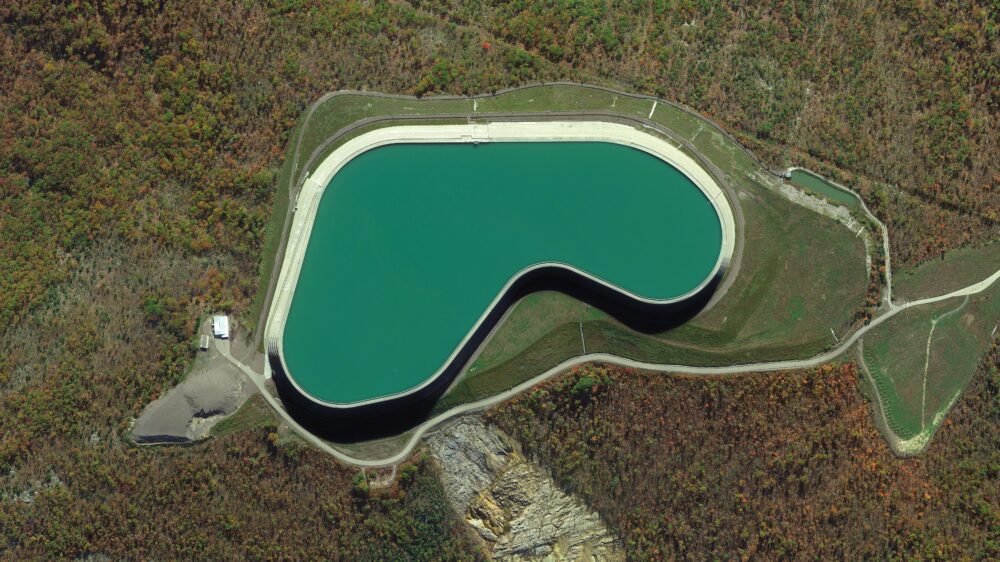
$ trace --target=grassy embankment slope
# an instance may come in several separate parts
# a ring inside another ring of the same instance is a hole
[[[865,379],[875,386],[879,397],[873,399],[877,420],[885,423],[890,444],[900,453],[918,453],[926,446],[975,373],[981,357],[995,339],[995,329],[1000,318],[1000,286],[994,284],[990,289],[974,296],[954,298],[904,311],[862,338],[863,366],[871,377]]]
[[[917,267],[894,275],[894,296],[897,300],[910,301],[948,293],[986,278],[1000,269],[1000,240],[996,240],[983,245],[958,249],[943,254],[941,258],[930,260]]]

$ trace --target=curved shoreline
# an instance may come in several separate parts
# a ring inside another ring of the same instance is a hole
[[[450,125],[395,126],[376,129],[349,140],[324,159],[313,175],[306,178],[295,202],[295,210],[274,299],[269,312],[265,333],[268,355],[272,368],[287,392],[295,392],[310,402],[301,408],[316,414],[348,413],[352,410],[407,398],[428,389],[441,378],[453,373],[456,362],[464,361],[493,327],[489,322],[497,313],[499,305],[506,304],[500,315],[509,307],[512,296],[534,279],[548,277],[578,288],[583,285],[612,293],[617,297],[603,297],[626,310],[644,307],[655,312],[672,310],[702,293],[708,286],[717,284],[728,268],[737,245],[736,235],[737,223],[732,207],[723,190],[700,164],[667,141],[627,125],[598,121],[531,121],[527,122],[496,122],[485,124]],[[318,399],[299,386],[290,374],[284,359],[282,341],[285,325],[322,195],[334,176],[355,157],[380,146],[403,143],[551,142],[550,141],[609,142],[641,150],[673,166],[697,186],[710,202],[718,217],[722,234],[722,243],[715,265],[709,275],[695,288],[681,296],[663,300],[649,299],[631,293],[566,264],[542,263],[524,269],[510,279],[442,366],[419,385],[398,393],[351,403],[341,404]],[[578,281],[566,281],[566,275],[578,277]]]
[[[293,418],[274,395],[267,389],[264,376],[254,371],[234,358],[231,354],[223,352],[224,356],[243,371],[257,387],[262,396],[287,424],[308,442],[341,461],[358,467],[373,468],[394,465],[406,459],[426,432],[451,418],[482,410],[509,399],[539,383],[572,367],[596,361],[663,373],[688,374],[706,376],[789,370],[815,367],[834,359],[849,349],[869,331],[894,316],[910,308],[934,303],[951,298],[976,294],[986,290],[1000,279],[1000,269],[988,278],[948,294],[912,301],[896,306],[863,327],[829,351],[807,359],[778,361],[720,367],[700,367],[646,363],[606,354],[591,354],[570,359],[510,389],[484,399],[455,407],[426,421],[414,428],[412,435],[396,454],[382,459],[359,459],[338,450],[303,427]]]
[[[270,317],[269,310],[277,290],[278,279],[284,260],[294,212],[294,203],[317,159],[333,144],[351,135],[361,128],[399,121],[418,123],[455,119],[495,121],[604,121],[624,124],[654,132],[686,149],[691,157],[710,174],[728,195],[730,202],[738,202],[736,193],[716,165],[704,157],[691,141],[678,134],[662,123],[652,120],[652,115],[658,104],[678,110],[698,120],[720,134],[767,173],[780,178],[783,173],[767,168],[757,157],[717,123],[680,103],[600,85],[562,81],[528,83],[478,95],[435,95],[417,96],[346,89],[326,93],[310,104],[304,114],[303,121],[293,134],[294,150],[287,180],[287,209],[281,224],[280,237],[253,333],[254,347],[264,347],[263,336]],[[314,113],[326,102],[344,96],[368,96],[373,98],[420,101],[496,99],[512,93],[548,87],[569,87],[599,91],[633,99],[654,102],[649,114],[646,118],[621,113],[608,109],[548,109],[533,111],[479,112],[475,108],[470,112],[411,114],[388,114],[366,117],[338,129],[312,150],[300,173],[298,164],[305,132]],[[726,294],[740,268],[742,259],[744,219],[742,209],[738,203],[734,203],[737,233],[736,246],[729,272],[704,308],[708,310]]]

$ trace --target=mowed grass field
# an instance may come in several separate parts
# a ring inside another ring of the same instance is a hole
[[[931,305],[909,309],[879,326],[863,338],[863,359],[880,396],[888,428],[902,441],[915,440],[914,448],[918,448],[927,442],[976,371],[979,361],[995,336],[994,330],[1000,318],[1000,285],[994,284],[990,289],[974,296],[953,298]]]
[[[212,436],[218,437],[244,431],[249,429],[262,427],[277,428],[277,424],[270,408],[259,395],[255,395],[250,398],[233,414],[219,421],[216,425],[212,427],[210,432]]]
[[[645,361],[698,365],[716,365],[811,356],[831,346],[851,328],[854,313],[861,308],[868,282],[863,241],[837,222],[786,200],[773,189],[779,180],[766,172],[739,146],[705,120],[666,103],[624,95],[580,86],[548,85],[477,99],[399,99],[360,94],[336,95],[321,103],[291,138],[285,164],[278,179],[279,192],[265,242],[259,295],[253,314],[258,314],[273,267],[288,202],[289,186],[301,179],[311,154],[315,165],[348,139],[369,130],[408,121],[392,119],[356,129],[324,147],[324,143],[336,132],[366,118],[418,115],[456,115],[455,119],[440,119],[441,123],[464,122],[486,113],[566,111],[600,111],[650,119],[677,135],[666,139],[694,157],[704,156],[736,193],[745,219],[743,255],[738,276],[724,297],[709,310],[681,327],[655,335],[637,333],[601,312],[560,293],[546,292],[529,296],[516,305],[460,379],[438,405],[437,412],[505,390],[583,352],[604,352]]]
[[[962,248],[946,253],[942,259],[928,261],[914,269],[894,274],[894,295],[895,299],[914,300],[945,294],[985,279],[1000,269],[1000,240],[982,246],[973,248]]]

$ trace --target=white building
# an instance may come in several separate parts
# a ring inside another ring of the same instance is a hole
[[[229,327],[228,316],[213,316],[213,333],[215,337],[223,339],[229,339]]]

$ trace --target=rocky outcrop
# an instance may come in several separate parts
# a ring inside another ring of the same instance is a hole
[[[524,561],[546,560],[557,561],[599,561],[624,559],[620,543],[608,530],[598,514],[577,499],[562,492],[547,474],[529,462],[512,447],[507,437],[477,417],[466,417],[455,421],[434,433],[427,439],[433,455],[441,465],[445,489],[451,504],[479,534],[487,544],[495,560]]]
[[[443,428],[430,435],[427,439],[433,455],[443,468],[443,482],[448,494],[449,501],[457,513],[465,513],[472,500],[493,481],[495,475],[499,473],[509,460],[512,449],[497,431],[491,431],[479,418],[465,417],[446,424]]]

